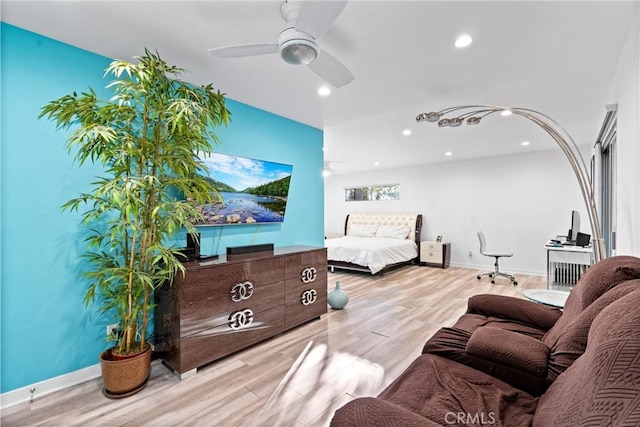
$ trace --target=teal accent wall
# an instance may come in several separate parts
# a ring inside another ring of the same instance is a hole
[[[60,207],[66,200],[90,188],[90,182],[102,172],[99,168],[88,164],[78,169],[63,147],[69,132],[56,130],[54,124],[38,117],[41,107],[50,101],[75,90],[82,91],[90,87],[105,96],[103,74],[109,59],[10,25],[1,23],[1,45],[0,256],[0,393],[10,391],[96,364],[100,352],[109,346],[104,340],[106,325],[112,322],[92,309],[85,309],[82,299],[87,284],[77,277],[84,267],[79,257],[83,253],[82,230],[79,213],[62,213]],[[256,243],[273,243],[277,246],[297,244],[322,246],[324,233],[322,131],[229,99],[228,106],[232,114],[232,124],[218,131],[222,142],[214,150],[224,153],[291,164],[293,171],[288,208],[284,223],[277,225],[246,225],[202,228],[202,253],[223,252],[226,247]],[[176,236],[175,243],[182,246],[185,236]]]

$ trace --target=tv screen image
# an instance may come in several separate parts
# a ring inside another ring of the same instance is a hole
[[[293,166],[285,164],[218,153],[213,153],[209,155],[200,155],[201,159],[209,169],[208,173],[202,175],[212,182],[222,200],[217,203],[196,206],[204,216],[204,220],[195,224],[200,226],[215,225],[281,223],[284,221]]]

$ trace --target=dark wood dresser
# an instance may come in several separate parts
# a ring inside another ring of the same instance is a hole
[[[306,246],[288,246],[269,251],[238,255],[221,255],[218,259],[200,262],[196,261],[185,263],[186,273],[176,277],[172,286],[166,284],[155,292],[156,305],[155,320],[156,345],[164,363],[175,371],[181,379],[196,373],[197,368],[320,316],[327,312],[327,258],[326,249]]]

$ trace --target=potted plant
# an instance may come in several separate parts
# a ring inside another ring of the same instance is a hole
[[[211,85],[197,86],[176,79],[185,70],[170,66],[155,53],[146,51],[135,63],[118,60],[112,62],[104,73],[116,79],[107,85],[114,93],[109,100],[101,100],[93,90],[79,94],[75,92],[52,101],[42,108],[40,116],[55,122],[58,128],[76,128],[67,140],[66,147],[80,166],[89,160],[104,167],[104,176],[93,182],[91,191],[70,200],[63,205],[63,210],[83,210],[83,224],[88,227],[87,252],[83,255],[87,262],[87,271],[83,274],[89,282],[84,298],[85,306],[97,302],[99,311],[113,317],[119,325],[115,346],[100,355],[106,396],[115,397],[131,394],[144,387],[150,371],[151,351],[147,339],[149,319],[152,314],[154,290],[184,270],[179,258],[178,250],[170,245],[169,239],[179,230],[195,233],[194,223],[201,217],[187,198],[200,204],[212,202],[215,192],[211,184],[197,172],[207,170],[197,153],[211,153],[213,142],[218,142],[214,129],[229,122],[230,114],[226,108],[224,96]],[[138,361],[142,366],[140,373],[121,372],[120,365]],[[124,383],[135,378],[132,384]]]

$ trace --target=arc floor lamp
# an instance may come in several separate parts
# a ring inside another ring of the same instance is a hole
[[[439,127],[459,127],[465,122],[469,125],[478,125],[484,117],[495,113],[512,114],[526,118],[540,127],[556,142],[567,158],[578,181],[588,214],[592,233],[594,257],[595,263],[606,257],[593,190],[587,169],[583,158],[577,146],[571,136],[560,124],[550,117],[540,112],[524,108],[509,108],[487,105],[466,105],[447,108],[439,111],[417,114],[416,122],[437,122]]]

